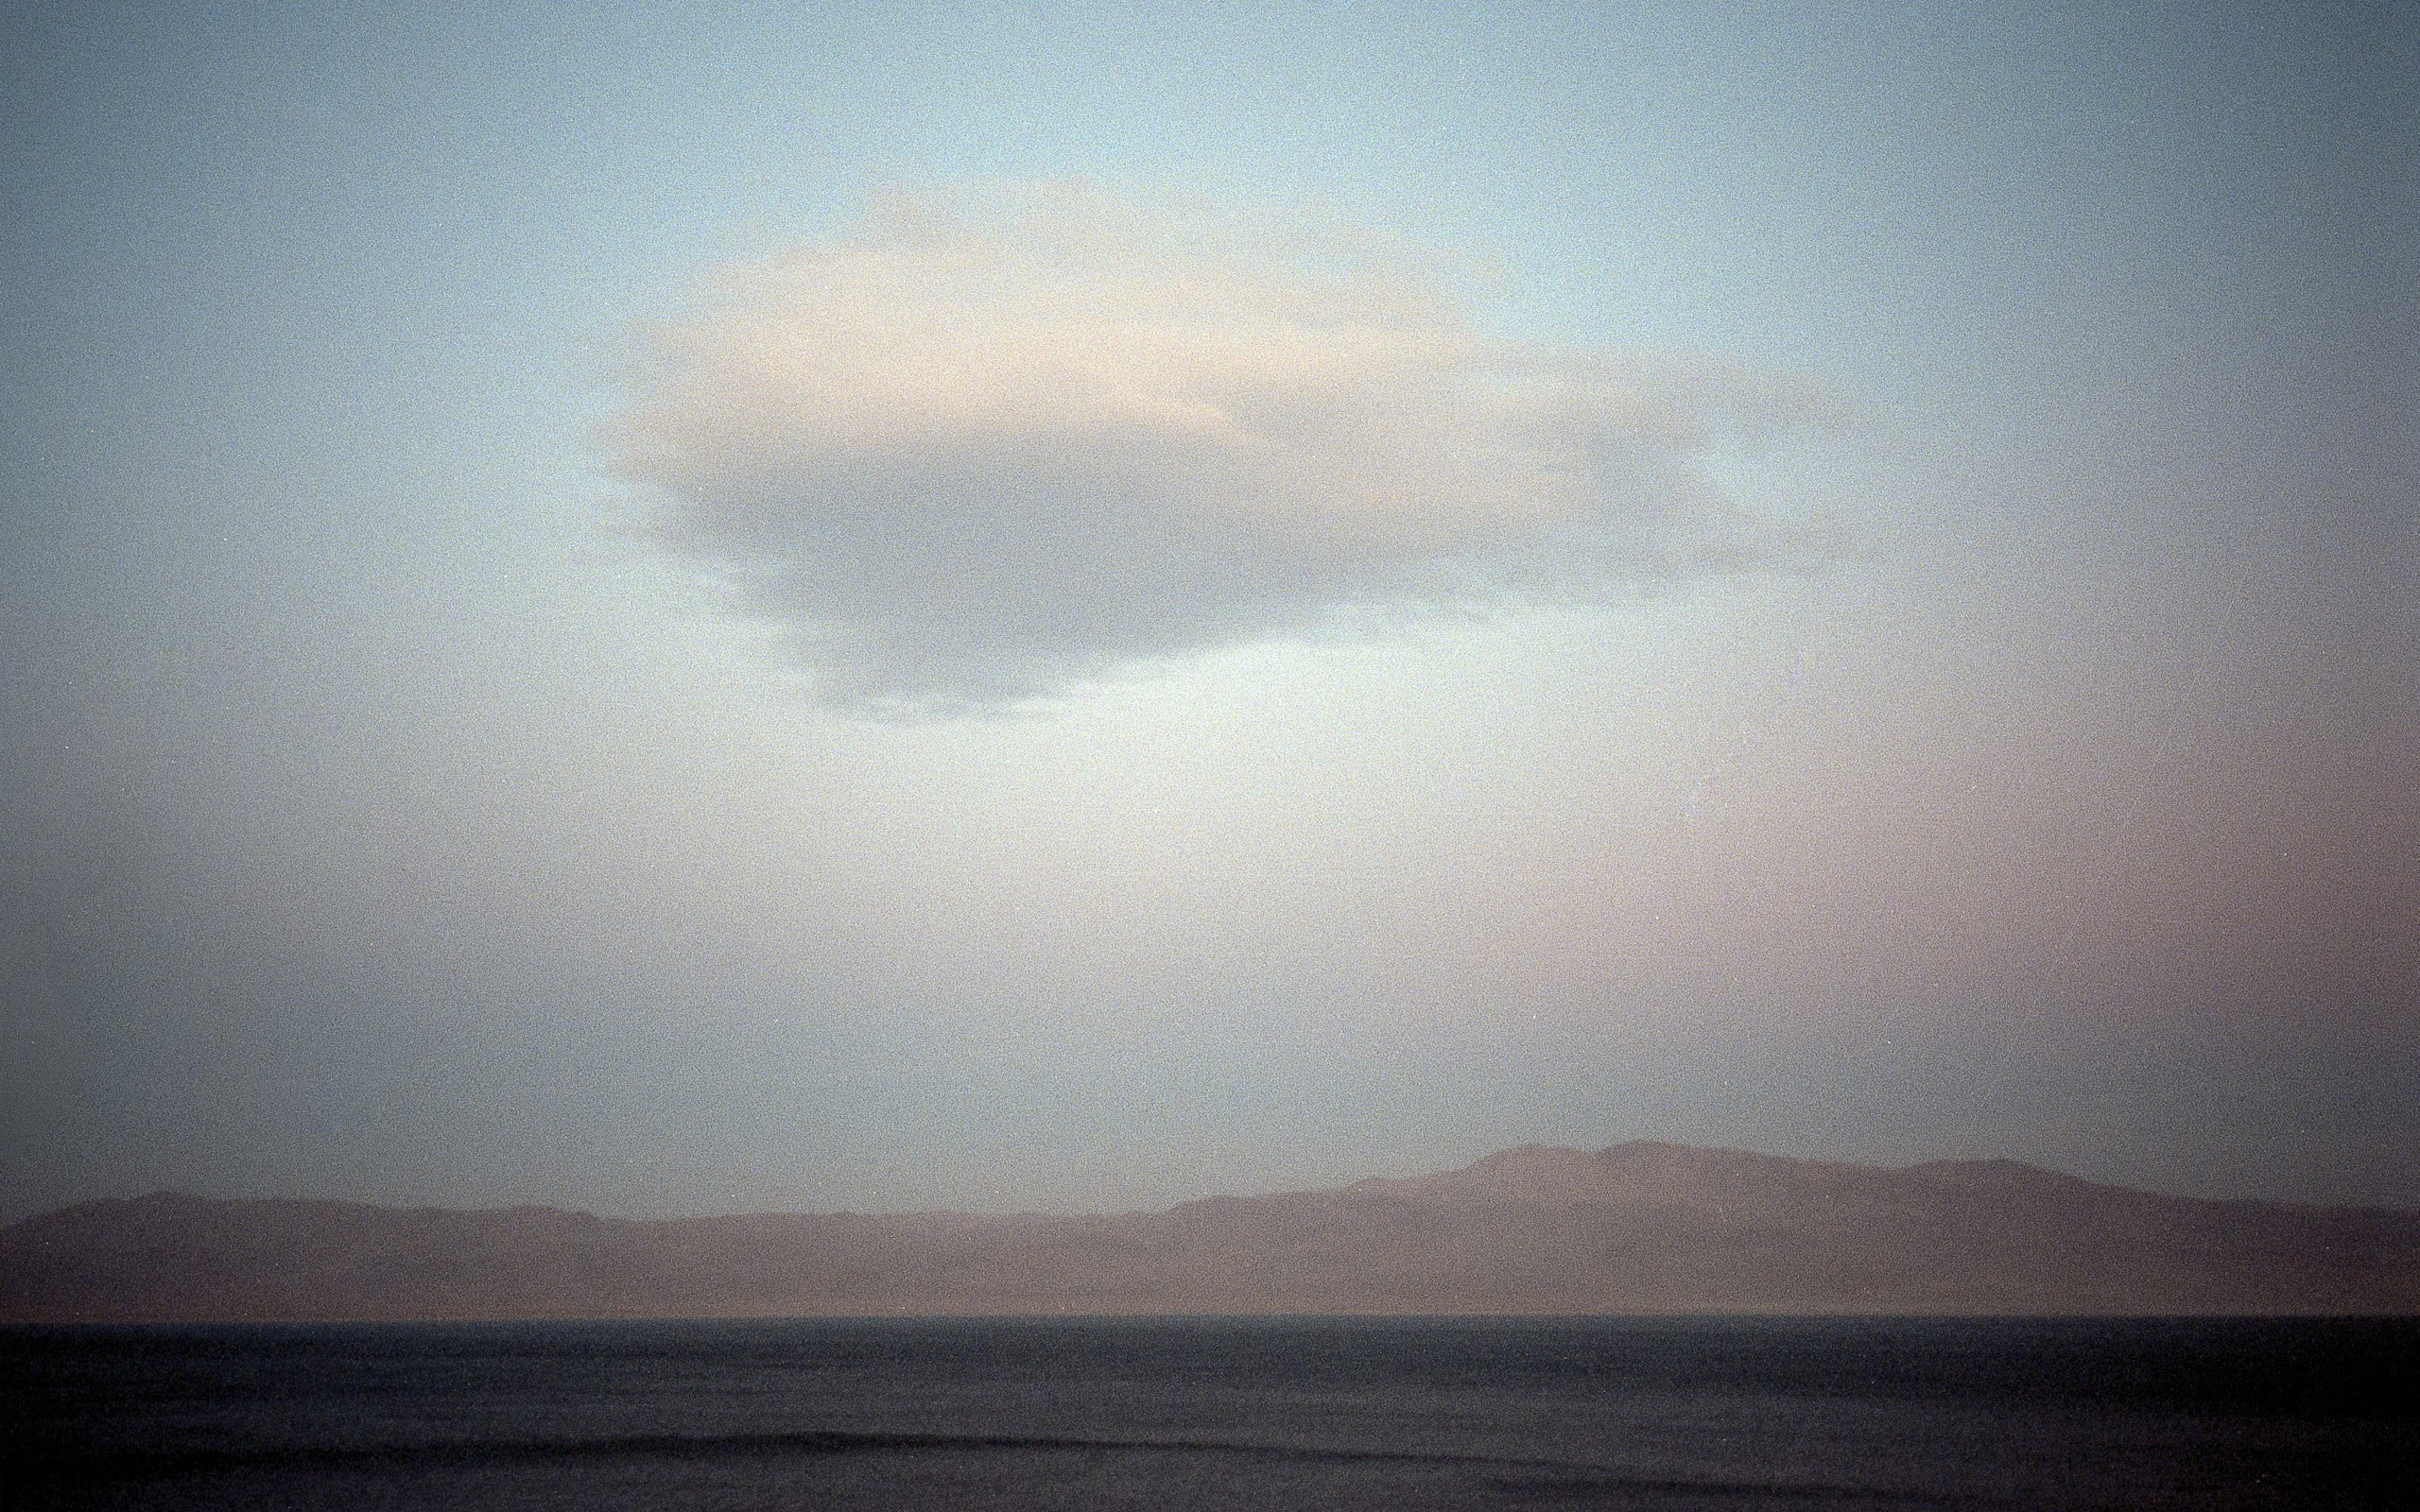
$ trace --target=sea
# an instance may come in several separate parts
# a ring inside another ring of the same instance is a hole
[[[2420,1319],[1292,1318],[652,1321],[0,1329],[0,1503],[13,1508],[468,1509],[1328,1509],[2371,1508],[2420,1508]]]

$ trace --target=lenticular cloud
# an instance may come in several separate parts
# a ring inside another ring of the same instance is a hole
[[[840,236],[728,271],[700,314],[666,327],[623,436],[625,471],[662,494],[661,541],[722,570],[744,609],[794,628],[828,701],[870,713],[996,707],[1125,664],[1317,628],[1347,611],[1396,605],[1471,605],[1583,592],[1761,548],[1690,461],[1730,425],[1789,419],[1806,401],[1733,374],[1490,339],[1458,305],[1445,283],[1359,239],[1201,215],[1137,212],[1077,185],[889,198]]]

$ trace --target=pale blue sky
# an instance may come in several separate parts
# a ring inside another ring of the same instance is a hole
[[[2414,1055],[2413,541],[2415,26],[2410,8],[1671,8],[1143,9],[413,8],[337,20],[312,7],[56,8],[6,22],[0,393],[0,990],[9,1003],[0,1210],[150,1188],[666,1209],[1132,1204],[1458,1163],[1502,1143],[1660,1137],[1862,1160],[2001,1154],[2183,1191],[2420,1201]],[[613,435],[648,397],[648,334],[699,319],[713,278],[794,248],[848,246],[872,198],[1073,178],[1121,206],[1191,195],[1232,217],[1357,227],[1508,342],[1732,368],[1824,393],[1832,420],[1673,466],[1770,521],[1825,524],[1828,542],[1738,572],[1639,573],[1611,599],[1305,641],[1266,623],[1017,713],[873,724],[816,700],[817,662],[640,526],[678,507],[618,460]]]

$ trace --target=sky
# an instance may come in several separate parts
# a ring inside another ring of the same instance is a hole
[[[1111,1210],[1452,1167],[1505,1145],[1659,1139],[1878,1163],[1998,1156],[2187,1194],[2420,1206],[2420,14],[2409,6],[18,7],[0,29],[0,1217],[147,1190],[665,1214],[764,1210]]]

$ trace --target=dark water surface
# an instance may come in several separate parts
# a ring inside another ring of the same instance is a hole
[[[1682,1319],[1150,1319],[656,1322],[0,1330],[0,1501],[20,1507],[342,1508],[2377,1508],[2420,1506],[2420,1321]]]

